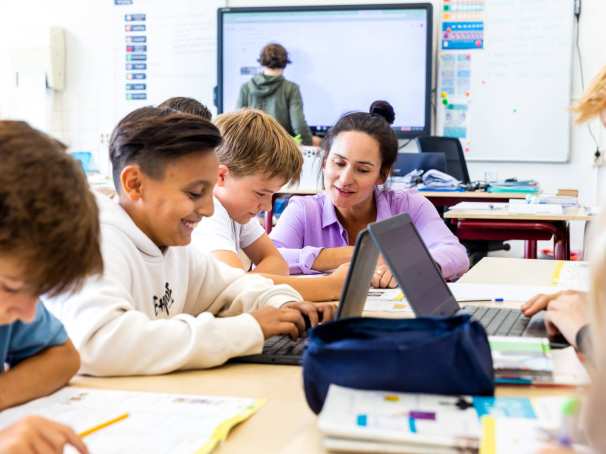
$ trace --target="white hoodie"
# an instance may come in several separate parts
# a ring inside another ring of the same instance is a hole
[[[98,195],[105,271],[101,277],[90,278],[80,292],[74,295],[45,301],[46,305],[65,325],[69,335],[81,355],[81,373],[101,376],[159,374],[181,369],[204,368],[220,365],[232,357],[261,352],[264,340],[260,325],[248,312],[266,305],[277,307],[291,301],[302,301],[302,297],[288,285],[273,285],[271,280],[230,267],[190,246],[168,248],[163,252],[143,233],[120,205],[104,196]]]

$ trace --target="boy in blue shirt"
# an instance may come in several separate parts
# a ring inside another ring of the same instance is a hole
[[[99,245],[99,228],[97,207],[80,167],[65,151],[61,144],[22,122],[0,121],[0,410],[49,394],[65,385],[78,370],[80,363],[79,356],[62,325],[37,299],[42,294],[56,295],[79,288],[84,278],[103,269]],[[40,417],[28,417],[9,427],[0,429],[0,452],[36,453],[40,452],[61,453],[67,443],[82,453],[88,452],[83,442],[70,428]]]

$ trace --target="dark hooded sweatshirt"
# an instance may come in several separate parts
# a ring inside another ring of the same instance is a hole
[[[312,145],[312,135],[309,127],[306,122],[303,110],[303,101],[298,85],[287,80],[282,76],[269,76],[259,73],[241,87],[237,104],[237,108],[250,107],[262,110],[272,116],[293,136],[300,135],[303,145]]]

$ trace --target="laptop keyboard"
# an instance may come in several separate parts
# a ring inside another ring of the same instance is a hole
[[[489,335],[512,336],[522,336],[528,324],[530,319],[524,316],[519,309],[496,308],[468,305],[465,309],[472,317],[483,325]],[[293,341],[289,336],[273,336],[265,341],[262,354],[274,356],[301,356],[307,345],[307,338],[303,337]]]
[[[511,336],[522,336],[529,323],[529,318],[525,317],[519,309],[496,308],[468,305],[465,309],[472,317],[483,325],[486,330],[488,335]]]
[[[262,354],[264,355],[281,356],[301,356],[307,344],[307,337],[301,337],[296,340],[292,340],[289,336],[273,336],[265,341]]]

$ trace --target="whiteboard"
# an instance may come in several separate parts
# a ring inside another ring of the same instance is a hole
[[[437,116],[437,134],[460,138],[468,160],[489,161],[564,162],[568,161],[570,146],[573,31],[573,0],[451,0],[448,13],[442,8],[438,57]],[[455,42],[444,48],[443,23],[459,19],[461,23],[478,23],[483,31],[472,36],[484,41],[478,48],[453,49]]]
[[[172,96],[186,96],[196,98],[212,109],[213,89],[216,83],[216,9],[224,5],[225,0],[174,0],[168,3],[163,0],[115,0],[111,6],[113,11],[112,36],[114,40],[114,55],[115,99],[119,101],[116,106],[118,118],[138,107],[159,103]],[[126,79],[140,74],[143,79]],[[129,65],[141,65],[141,69],[129,67]]]

